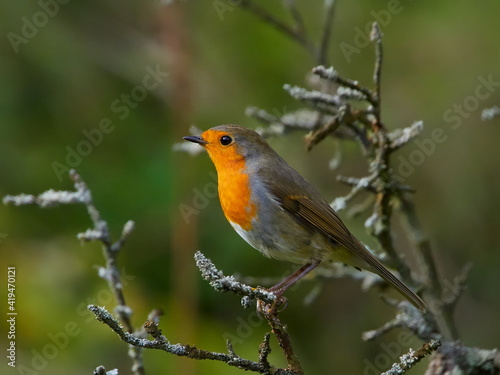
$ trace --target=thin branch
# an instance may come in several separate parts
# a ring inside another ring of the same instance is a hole
[[[447,291],[451,293],[451,297],[443,296],[444,308],[445,310],[449,310],[449,314],[452,314],[460,298],[463,294],[466,289],[466,284],[470,270],[471,270],[474,265],[470,262],[463,266],[462,271],[455,277],[453,285],[453,290]]]
[[[381,78],[382,70],[383,54],[383,50],[382,37],[383,35],[377,22],[373,22],[370,38],[375,44],[375,65],[373,78],[374,86],[374,95],[376,99],[375,101],[374,110],[375,116],[377,120],[377,124],[381,124]]]
[[[335,16],[335,0],[324,0],[324,8],[325,17],[323,25],[321,40],[317,58],[318,64],[326,65],[328,60],[328,51],[330,39],[332,33],[334,14]]]
[[[364,332],[362,335],[362,340],[367,341],[373,340],[389,332],[395,328],[401,327],[402,323],[399,319],[396,318],[386,323],[381,327],[380,328]]]
[[[287,84],[286,83],[283,87],[290,95],[296,99],[307,102],[317,105],[319,104],[323,104],[334,107],[340,107],[344,104],[342,100],[337,96],[335,96],[315,90],[310,91],[300,87]],[[329,107],[322,107],[322,109],[326,109]]]
[[[399,194],[400,209],[403,215],[405,227],[407,234],[415,249],[416,258],[421,272],[420,273],[424,278],[423,282],[427,287],[424,292],[432,302],[430,306],[437,318],[440,329],[446,339],[455,340],[458,336],[458,332],[450,309],[443,309],[444,304],[441,300],[442,288],[432,250],[430,240],[426,235],[419,220],[413,200],[408,194]]]
[[[441,340],[442,336],[437,331],[435,321],[430,313],[423,314],[407,300],[399,301],[383,297],[383,300],[389,305],[396,308],[399,312],[394,319],[385,324],[380,328],[364,332],[362,335],[363,340],[368,341],[379,337],[395,328],[401,328],[413,332],[416,336],[425,341],[428,341],[432,339]]]
[[[295,374],[300,375],[304,375],[304,370],[303,372],[302,366],[298,358],[294,352],[290,338],[288,334],[285,326],[281,323],[276,314],[272,314],[268,315],[264,315],[270,326],[284,354],[290,370]]]
[[[199,360],[211,360],[224,362],[231,366],[246,370],[264,374],[282,374],[293,375],[294,373],[284,369],[279,369],[264,363],[248,360],[240,357],[234,354],[234,350],[230,353],[213,352],[196,348],[195,346],[176,344],[171,344],[168,340],[155,325],[155,323],[147,323],[154,340],[150,340],[145,338],[139,338],[133,334],[124,331],[119,322],[104,308],[89,304],[88,308],[96,317],[101,322],[105,324],[109,327],[119,336],[121,340],[135,347],[147,349],[154,349],[161,350],[174,355]]]
[[[430,361],[427,373],[430,374],[472,374],[495,375],[500,374],[500,351],[496,349],[485,349],[474,347],[469,347],[465,346],[459,341],[454,341],[450,342],[443,342],[443,345]]]
[[[241,296],[245,296],[251,299],[258,299],[270,303],[275,302],[277,298],[274,293],[264,288],[257,287],[257,288],[246,285],[238,281],[232,276],[224,276],[224,274],[216,268],[214,264],[199,251],[197,251],[194,257],[197,265],[204,279],[208,281],[211,286],[217,291],[222,292],[230,292]]]
[[[93,375],[118,375],[118,369],[115,369],[107,371],[106,370],[104,366],[99,366],[93,371]]]
[[[99,240],[103,245],[103,255],[106,261],[106,266],[104,270],[101,269],[100,276],[107,280],[111,289],[114,293],[117,303],[116,309],[128,332],[134,331],[130,318],[132,313],[130,307],[126,304],[120,272],[117,266],[117,258],[122,247],[134,227],[134,222],[128,221],[124,226],[121,238],[114,244],[112,240],[109,231],[107,222],[103,220],[92,199],[91,193],[86,184],[77,172],[72,169],[70,176],[74,183],[77,190],[82,192],[88,199],[84,202],[90,217],[94,225],[93,229],[77,236],[81,240],[86,241]]]
[[[352,182],[356,181],[351,190],[346,196],[341,197],[337,197],[331,204],[332,208],[336,211],[341,211],[347,207],[347,203],[363,190],[369,190],[373,191],[373,183],[377,177],[377,173],[373,173],[366,177],[361,178],[357,179],[350,178],[346,178],[342,176],[337,177],[338,181],[342,180]]]
[[[489,108],[483,109],[482,113],[481,114],[481,120],[485,121],[489,120],[493,120],[495,117],[500,116],[500,107],[499,107],[495,105],[495,106]]]
[[[273,304],[277,301],[277,296],[272,292],[263,288],[249,286],[237,281],[233,276],[225,276],[216,266],[198,250],[195,254],[196,264],[202,274],[202,277],[216,290],[220,292],[229,292],[246,297],[242,301],[242,305],[246,307],[249,305],[249,301],[256,298],[261,301]],[[268,313],[264,313],[263,316],[267,321],[271,328],[284,354],[290,370],[295,374],[299,375],[303,374],[302,366],[298,358],[294,352],[290,338],[285,327],[279,319],[277,309],[271,308]]]
[[[256,4],[250,0],[242,0],[240,4],[244,8],[251,12],[256,16],[270,25],[274,27],[293,40],[297,42],[302,46],[313,56],[316,54],[315,47],[305,34],[301,33],[300,30],[295,30],[280,20],[263,8]]]
[[[268,362],[268,357],[271,352],[270,341],[270,337],[271,337],[269,333],[266,333],[263,342],[260,344],[259,349],[259,363],[261,363],[268,367],[270,367],[269,360]]]
[[[278,318],[277,313],[273,308],[269,314],[264,314],[264,317],[268,322],[284,354],[288,365],[288,369],[277,369],[269,364],[267,357],[271,350],[269,346],[269,336],[264,341],[259,347],[259,362],[247,360],[236,355],[230,341],[227,342],[228,354],[206,351],[191,346],[178,344],[172,345],[161,333],[156,322],[148,321],[144,328],[146,332],[152,335],[155,340],[151,341],[123,331],[117,320],[103,308],[89,304],[88,309],[95,314],[96,318],[110,327],[124,341],[136,347],[158,349],[180,356],[187,356],[194,359],[208,359],[225,362],[232,366],[260,373],[265,373],[288,374],[304,375],[301,364],[294,352],[290,338],[285,327]],[[225,276],[211,261],[198,251],[195,255],[196,264],[203,276],[215,290],[222,292],[229,292],[244,296],[249,300],[257,298],[268,303],[276,302],[276,294],[262,288],[254,288],[236,281],[233,276]],[[244,304],[249,305],[247,300]]]
[[[5,196],[3,200],[4,204],[24,205],[35,204],[43,208],[56,206],[62,204],[73,204],[77,203],[84,204],[91,219],[94,227],[83,233],[78,234],[78,238],[83,241],[92,241],[97,240],[102,243],[102,250],[106,263],[106,267],[101,267],[98,272],[99,276],[107,280],[117,302],[116,311],[128,332],[131,333],[134,331],[130,318],[132,314],[132,310],[126,303],[124,295],[120,272],[117,265],[117,257],[126,240],[134,228],[134,222],[128,221],[124,226],[120,239],[114,243],[111,238],[107,222],[103,220],[93,201],[91,192],[81,177],[75,170],[70,170],[69,175],[73,182],[76,191],[55,191],[51,189],[37,196],[32,195],[22,194],[15,196]],[[140,375],[145,374],[142,359],[142,355],[140,349],[134,348],[129,354],[133,361],[132,369],[135,374]]]
[[[295,0],[283,0],[284,5],[288,10],[294,21],[294,28],[296,33],[303,36],[304,39],[308,39],[307,34],[305,26],[302,15],[300,13],[296,5]]]
[[[391,369],[381,374],[382,375],[400,375],[405,373],[424,358],[431,354],[435,351],[441,346],[441,342],[438,340],[430,340],[429,342],[425,343],[416,351],[410,348],[409,352],[399,357],[400,361],[401,362],[393,364]]]
[[[327,68],[321,65],[312,69],[313,74],[317,75],[322,78],[336,83],[340,85],[351,89],[362,94],[371,104],[375,106],[377,102],[377,98],[371,90],[365,87],[360,85],[358,81],[353,80],[341,77],[338,73],[333,67]]]
[[[338,128],[342,122],[339,116],[334,116],[331,120],[325,123],[321,128],[316,130],[310,134],[305,137],[306,148],[309,152],[313,147],[319,143],[324,139],[330,134],[334,133]]]
[[[352,177],[348,177],[341,175],[337,175],[336,181],[337,179],[337,181],[350,186],[357,189],[362,188],[370,192],[375,193],[376,189],[373,185],[369,184],[370,181],[365,178],[363,179]]]
[[[388,138],[391,140],[390,147],[391,153],[397,150],[411,141],[423,131],[423,121],[416,121],[411,125],[402,129],[398,129],[388,134]]]
[[[255,129],[259,134],[265,138],[275,136],[279,136],[287,134],[288,132],[296,130],[309,131],[313,129],[317,126],[318,119],[321,115],[316,111],[303,109],[293,112],[286,113],[279,117],[264,110],[254,107],[246,107],[245,115],[252,117],[264,124],[268,125],[267,127]],[[326,120],[333,118],[333,116],[324,116]]]

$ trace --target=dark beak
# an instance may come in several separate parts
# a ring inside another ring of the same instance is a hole
[[[184,136],[183,139],[191,142],[201,144],[199,145],[204,145],[208,143],[207,141],[206,141],[202,138],[198,136]]]

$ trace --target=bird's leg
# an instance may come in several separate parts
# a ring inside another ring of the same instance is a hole
[[[314,259],[309,263],[306,264],[285,278],[275,285],[268,289],[274,292],[280,296],[291,286],[297,282],[310,272],[319,266],[322,261]]]
[[[291,274],[269,289],[271,291],[275,294],[277,298],[270,306],[266,304],[259,300],[257,302],[257,311],[262,314],[267,315],[274,314],[278,306],[287,305],[287,299],[283,295],[286,290],[291,286],[297,282],[310,272],[319,266],[322,261],[315,259],[306,264]]]

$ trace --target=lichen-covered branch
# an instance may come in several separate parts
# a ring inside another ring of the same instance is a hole
[[[412,197],[413,189],[405,184],[395,175],[391,158],[394,153],[409,143],[423,131],[423,122],[416,122],[404,128],[390,131],[381,118],[381,79],[383,63],[382,33],[378,23],[373,23],[370,38],[374,45],[374,67],[371,85],[365,86],[355,80],[344,77],[332,67],[327,67],[329,45],[335,10],[335,0],[324,0],[324,20],[318,43],[310,37],[301,13],[293,0],[282,0],[290,21],[284,21],[251,0],[242,0],[237,4],[267,23],[304,48],[318,64],[312,71],[316,81],[311,89],[287,84],[283,87],[293,98],[305,104],[307,108],[292,112],[270,113],[264,110],[251,107],[246,112],[266,125],[258,131],[265,136],[279,136],[291,131],[307,132],[305,140],[307,151],[329,138],[345,141],[357,141],[367,161],[367,171],[364,177],[338,177],[339,181],[352,187],[347,195],[335,199],[331,206],[338,211],[345,209],[355,196],[366,194],[371,198],[361,208],[372,211],[364,225],[377,240],[381,249],[379,256],[388,265],[398,271],[403,281],[423,293],[431,311],[423,313],[406,301],[384,300],[396,310],[396,316],[379,328],[363,333],[363,340],[373,340],[396,328],[407,330],[425,342],[417,351],[411,350],[382,375],[403,374],[423,358],[436,351],[425,375],[472,374],[498,374],[500,370],[500,354],[497,349],[491,350],[468,347],[457,340],[458,334],[453,318],[454,307],[464,291],[470,265],[466,265],[460,274],[455,277],[453,287],[447,295],[432,253],[431,244],[420,223]],[[99,276],[106,279],[117,300],[116,313],[119,319],[102,307],[89,304],[88,309],[132,348],[129,354],[133,360],[133,373],[143,375],[142,349],[158,349],[174,355],[200,360],[204,359],[218,361],[240,369],[263,374],[304,375],[301,363],[296,355],[285,325],[279,320],[277,309],[259,310],[276,338],[287,362],[288,368],[279,368],[269,363],[271,333],[266,334],[256,353],[258,359],[254,361],[236,355],[231,341],[226,341],[227,353],[208,351],[189,345],[171,344],[159,327],[160,311],[154,309],[141,329],[134,331],[130,318],[133,311],[126,303],[117,262],[118,254],[135,226],[131,220],[124,225],[121,236],[116,242],[112,242],[108,226],[93,203],[91,192],[76,171],[71,171],[70,176],[74,183],[75,191],[59,191],[49,190],[37,196],[24,194],[4,197],[4,203],[18,205],[35,204],[41,207],[49,207],[61,204],[85,204],[94,227],[77,236],[82,241],[101,241],[106,266],[99,269]],[[226,276],[200,252],[196,252],[195,259],[203,277],[216,291],[233,293],[243,297],[241,303],[247,309],[253,300],[274,306],[281,301],[274,293],[264,288],[250,286],[238,281],[232,276]],[[413,272],[393,241],[392,222],[397,211],[402,214],[418,269]],[[364,286],[375,284],[373,276],[360,276],[356,272],[331,270],[320,270],[327,277],[346,276],[363,279]],[[482,120],[490,120],[500,115],[499,106],[483,110]],[[183,143],[174,148],[196,154],[202,149],[191,144]],[[100,365],[93,372],[98,375],[115,374],[116,370],[107,371]]]
[[[85,205],[93,223],[93,227],[77,237],[83,241],[100,241],[103,245],[103,251],[107,267],[101,267],[98,272],[99,276],[107,280],[117,300],[116,312],[120,321],[103,307],[89,305],[88,309],[95,315],[97,319],[112,329],[120,338],[132,347],[128,354],[133,360],[133,373],[138,374],[145,374],[142,358],[142,349],[159,349],[178,356],[186,356],[193,359],[204,359],[221,361],[238,368],[263,374],[302,375],[303,371],[300,362],[295,354],[286,328],[280,321],[276,310],[264,315],[282,349],[289,366],[285,369],[277,368],[269,363],[268,356],[271,351],[268,334],[258,349],[259,361],[252,361],[236,355],[230,341],[227,342],[228,353],[220,353],[199,349],[191,345],[170,344],[159,328],[159,319],[162,314],[160,310],[153,310],[142,328],[134,332],[130,319],[133,310],[125,303],[120,273],[117,267],[117,256],[134,227],[134,222],[128,221],[124,226],[120,239],[115,242],[111,240],[107,222],[103,219],[94,204],[91,193],[86,184],[76,171],[72,170],[70,176],[74,183],[75,191],[56,191],[50,190],[37,196],[24,194],[13,196],[7,196],[2,200],[6,204],[22,205],[36,204],[42,207],[79,203]],[[274,303],[277,298],[275,294],[263,288],[254,288],[237,281],[231,276],[225,276],[200,252],[196,252],[195,258],[202,275],[216,291],[229,292],[243,296],[242,304],[247,307],[254,298],[267,303]],[[102,365],[93,370],[95,374],[105,374],[117,372],[116,370],[106,371]],[[146,339],[150,334],[155,340]]]
[[[496,117],[499,116],[500,116],[500,107],[499,107],[495,105],[495,106],[489,108],[483,109],[482,113],[481,114],[481,118],[483,121],[492,120]]]
[[[441,346],[441,342],[437,340],[432,340],[429,342],[423,344],[417,351],[410,349],[407,354],[401,355],[399,363],[394,363],[391,368],[391,369],[381,374],[382,375],[400,375],[405,373],[424,358],[431,354],[435,351]]]
[[[277,298],[274,293],[263,288],[256,287],[251,287],[235,280],[233,276],[224,276],[222,271],[218,270],[213,263],[200,252],[198,251],[195,255],[196,264],[200,270],[204,279],[207,280],[214,289],[221,292],[230,292],[244,297],[242,300],[242,305],[247,308],[251,300],[256,298],[267,303],[275,303]],[[270,309],[269,313],[262,314],[270,326],[284,354],[286,360],[289,366],[288,369],[295,374],[300,375],[304,373],[300,362],[294,351],[291,341],[285,326],[281,322],[278,317],[278,313],[276,309]]]
[[[93,375],[117,375],[119,374],[118,369],[114,369],[107,371],[106,370],[104,366],[99,366],[93,371]]]
[[[407,301],[398,301],[390,300],[386,298],[385,301],[396,308],[398,312],[394,319],[385,324],[381,327],[377,329],[369,331],[363,333],[362,338],[366,341],[372,340],[390,331],[395,328],[401,328],[412,332],[423,341],[436,340],[442,340],[442,335],[437,330],[436,323],[432,314],[428,312],[423,314]]]
[[[323,66],[318,66],[314,68],[313,67],[312,72],[322,78],[335,83],[342,87],[350,89],[354,93],[358,93],[362,95],[361,97],[356,97],[359,99],[363,98],[367,100],[370,104],[375,105],[377,104],[373,91],[368,88],[363,86],[357,81],[346,78],[340,76],[338,72],[332,67],[327,68]]]
[[[276,368],[270,365],[267,361],[267,357],[261,355],[261,361],[257,362],[245,359],[235,354],[231,348],[228,353],[214,352],[200,349],[194,346],[177,344],[171,344],[158,327],[157,323],[150,321],[145,322],[145,330],[155,339],[140,338],[135,335],[125,331],[117,320],[105,308],[89,304],[88,308],[96,317],[101,322],[105,324],[109,327],[119,336],[121,340],[137,348],[161,350],[174,355],[199,360],[213,360],[227,363],[230,366],[262,374],[291,375],[296,374],[285,369]],[[265,352],[270,352],[270,347],[260,348],[260,353]],[[263,342],[269,344],[268,339]],[[227,346],[232,348],[231,343]]]
[[[103,256],[106,262],[106,267],[99,267],[98,272],[99,276],[108,281],[109,286],[113,293],[117,302],[115,310],[123,323],[127,332],[131,334],[134,330],[131,321],[132,309],[126,304],[120,272],[117,265],[117,257],[126,240],[134,228],[134,222],[130,221],[126,222],[123,228],[121,236],[116,242],[112,241],[109,231],[107,222],[103,220],[93,201],[91,192],[82,178],[75,170],[71,170],[69,174],[74,184],[75,191],[55,191],[51,189],[37,196],[24,194],[14,196],[8,195],[3,198],[3,204],[13,204],[17,206],[35,204],[43,208],[47,207],[51,207],[63,204],[81,204],[85,205],[94,227],[76,236],[82,241],[98,241],[102,243]],[[132,369],[135,374],[140,375],[145,374],[144,369],[141,352],[139,348],[134,348],[128,353],[133,361]]]
[[[276,302],[276,295],[272,292],[264,288],[255,288],[239,282],[232,276],[224,276],[222,272],[217,269],[214,264],[199,251],[197,251],[194,256],[195,258],[196,264],[200,271],[204,279],[208,281],[211,286],[217,291],[222,292],[230,292],[238,295],[247,297],[242,304],[246,307],[248,307],[248,303],[253,299],[258,299],[270,303]]]
[[[400,209],[403,215],[405,227],[407,231],[407,235],[416,250],[416,257],[420,270],[422,271],[423,283],[427,286],[424,291],[428,298],[431,311],[435,314],[439,324],[440,330],[445,337],[451,340],[457,339],[458,335],[457,330],[452,316],[453,312],[451,308],[444,309],[444,304],[441,300],[442,292],[442,288],[431,247],[429,238],[425,235],[418,217],[414,203],[411,197],[407,194],[401,194],[399,197]]]
[[[308,105],[306,124],[292,113],[272,117],[264,116],[265,111],[254,109],[248,113],[270,127],[259,130],[262,135],[282,135],[293,129],[307,131],[305,138],[306,148],[309,150],[326,139],[333,137],[343,140],[357,140],[362,147],[362,151],[368,160],[368,175],[364,177],[339,177],[339,181],[351,185],[351,190],[346,196],[336,198],[331,206],[338,211],[346,208],[351,199],[364,192],[374,195],[372,213],[364,225],[378,241],[386,257],[385,263],[398,271],[403,281],[423,293],[432,311],[423,315],[419,312],[401,308],[408,304],[404,301],[394,305],[400,310],[396,318],[379,329],[365,334],[365,338],[378,336],[395,327],[408,329],[424,340],[435,339],[453,340],[459,336],[453,318],[454,308],[465,287],[468,265],[454,280],[454,287],[450,297],[444,297],[446,290],[442,286],[429,240],[422,230],[411,195],[415,189],[403,184],[393,170],[391,159],[392,154],[410,142],[423,131],[423,123],[418,121],[405,128],[389,131],[382,121],[381,110],[381,80],[383,57],[382,33],[378,24],[374,22],[370,38],[375,46],[375,59],[372,88],[361,85],[358,81],[344,78],[332,67],[318,66],[313,69],[313,74],[336,85],[315,84],[312,90],[293,85],[285,85],[284,89],[294,98]],[[395,246],[392,237],[392,222],[394,214],[398,209],[406,220],[407,235],[413,246],[413,256],[417,261],[418,268],[413,272]],[[490,120],[500,114],[500,109],[496,106],[483,111],[482,120]],[[456,351],[456,357],[450,356],[454,366],[467,359],[467,351]],[[391,373],[400,369],[394,368]]]
[[[143,337],[124,331],[118,321],[104,308],[89,304],[88,309],[95,315],[98,320],[107,325],[124,341],[137,348],[158,349],[179,356],[186,356],[193,359],[207,359],[224,362],[231,366],[237,367],[246,370],[264,374],[279,374],[304,375],[300,361],[294,352],[290,338],[285,327],[279,319],[276,311],[264,315],[283,352],[289,366],[284,370],[268,364],[268,356],[271,351],[268,334],[258,348],[259,361],[255,362],[236,355],[231,342],[227,341],[228,353],[213,352],[196,348],[189,345],[171,344],[158,327],[158,321],[148,320],[143,327],[143,331],[152,336],[155,340],[149,340]],[[254,288],[237,281],[231,276],[225,276],[211,261],[198,251],[195,255],[196,263],[204,279],[208,281],[215,290],[222,292],[230,292],[245,297],[243,303],[246,307],[252,299],[259,299],[266,302],[272,303],[276,301],[276,297],[273,293],[262,288]]]
[[[498,375],[500,372],[500,351],[497,349],[491,349],[491,350],[474,347],[468,347],[459,341],[444,341],[442,346],[433,357],[430,362],[425,375],[449,375],[453,374],[470,375]]]
[[[377,22],[372,23],[372,28],[370,36],[371,41],[375,43],[375,62],[373,78],[374,87],[373,92],[373,99],[374,113],[376,120],[377,126],[381,124],[381,79],[382,69],[383,55],[382,32]]]

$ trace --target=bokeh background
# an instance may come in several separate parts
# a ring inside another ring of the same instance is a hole
[[[231,1],[140,2],[108,0],[79,2],[12,2],[1,5],[0,84],[0,195],[73,189],[64,166],[75,167],[91,188],[96,203],[116,239],[127,219],[136,221],[136,229],[118,259],[127,277],[125,291],[128,303],[134,310],[133,323],[139,328],[152,308],[162,308],[165,314],[160,325],[168,339],[216,351],[225,351],[225,338],[232,337],[237,354],[256,360],[258,346],[268,328],[251,310],[242,310],[238,297],[216,293],[202,281],[191,257],[199,248],[228,274],[279,277],[291,267],[263,257],[243,242],[224,220],[214,191],[213,167],[205,154],[194,156],[172,150],[193,124],[202,129],[222,123],[240,123],[254,128],[260,124],[244,115],[246,106],[256,106],[278,115],[302,107],[282,89],[284,82],[304,86],[314,62],[305,50]],[[431,238],[443,279],[451,283],[465,262],[473,262],[467,289],[455,313],[461,338],[467,345],[492,348],[500,344],[499,248],[500,208],[500,119],[482,122],[481,110],[500,103],[500,83],[476,94],[482,78],[500,82],[500,2],[489,1],[476,2],[396,1],[399,12],[384,20],[383,117],[389,129],[403,127],[422,119],[426,127],[419,140],[430,139],[433,128],[442,128],[446,136],[405,180],[416,189],[415,199],[425,229]],[[95,321],[84,308],[89,302],[114,308],[105,282],[97,277],[95,267],[103,263],[99,244],[80,244],[75,235],[91,226],[84,206],[49,208],[0,206],[0,271],[1,349],[6,350],[7,266],[17,267],[17,369],[11,369],[2,354],[1,373],[68,374],[89,374],[98,365],[119,369],[121,375],[131,373],[126,346],[107,327]],[[378,299],[376,291],[363,293],[353,280],[329,280],[311,305],[301,303],[315,285],[307,282],[288,294],[290,303],[283,316],[307,373],[374,373],[373,367],[382,370],[401,353],[387,345],[399,342],[406,351],[397,331],[370,343],[361,342],[361,332],[383,325],[394,313]],[[364,176],[366,164],[355,144],[343,144],[343,163],[337,171],[328,170],[328,162],[339,145],[328,139],[308,154],[299,133],[269,142],[330,200],[348,191],[334,179],[337,174]],[[347,58],[340,46],[355,45],[356,34],[388,8],[388,2],[338,1],[332,33],[329,60],[341,74],[369,85],[373,67],[373,50],[370,44]],[[236,374],[240,371],[212,361],[198,362],[148,350],[143,355],[148,374]],[[323,16],[322,1],[298,1],[311,37],[317,41]],[[364,216],[346,222],[363,241],[376,247],[363,228]],[[111,126],[88,149],[81,143],[108,118]],[[73,334],[55,353],[46,348],[67,329]],[[418,146],[415,142],[399,152],[395,160],[409,159]],[[409,246],[395,219],[395,236],[400,249]],[[278,2],[262,5],[289,21]],[[281,366],[284,362],[275,341],[272,361]],[[180,208],[190,206],[197,211],[186,219]],[[423,374],[425,363],[412,371]],[[456,115],[457,104],[467,108]]]

